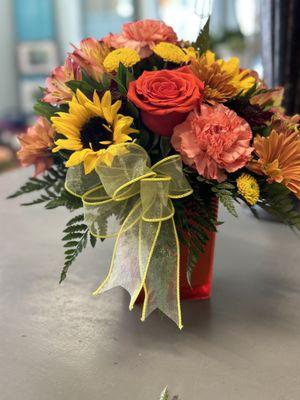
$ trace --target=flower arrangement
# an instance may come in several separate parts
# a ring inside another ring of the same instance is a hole
[[[42,99],[34,107],[39,117],[36,124],[20,137],[21,147],[19,155],[22,165],[35,165],[35,175],[11,197],[35,191],[41,192],[38,198],[28,204],[44,203],[47,210],[62,206],[71,211],[84,210],[71,219],[64,230],[65,261],[60,281],[65,279],[69,268],[77,256],[86,246],[89,238],[92,246],[100,239],[116,237],[109,274],[94,294],[122,285],[131,294],[130,310],[143,290],[144,296],[142,321],[155,309],[159,308],[182,328],[179,281],[181,247],[188,249],[187,279],[190,283],[193,269],[201,257],[210,234],[217,229],[217,199],[221,202],[232,215],[237,216],[234,202],[244,202],[256,215],[256,207],[261,207],[292,227],[300,230],[300,217],[293,208],[292,196],[300,197],[300,149],[299,116],[286,117],[282,108],[283,88],[270,89],[253,71],[241,68],[236,57],[229,60],[218,59],[208,48],[208,21],[194,44],[179,40],[173,29],[160,21],[146,20],[125,24],[120,34],[110,34],[100,40],[86,38],[68,55],[63,66],[55,68],[47,79]]]

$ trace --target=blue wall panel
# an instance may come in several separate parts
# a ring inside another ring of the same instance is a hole
[[[17,40],[20,41],[45,40],[50,39],[54,39],[55,35],[54,22],[54,9],[52,0],[14,0],[16,21]]]

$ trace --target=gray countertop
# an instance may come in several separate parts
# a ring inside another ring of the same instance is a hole
[[[216,245],[213,293],[211,300],[203,302],[191,301],[183,303],[184,330],[179,331],[174,323],[154,312],[144,323],[139,322],[140,310],[137,306],[132,312],[128,311],[129,296],[120,287],[95,298],[90,294],[105,275],[111,254],[112,241],[106,241],[93,250],[88,249],[71,268],[67,279],[61,286],[57,283],[63,261],[63,252],[60,240],[64,224],[71,217],[62,209],[43,211],[42,206],[18,207],[22,199],[4,200],[5,196],[18,188],[29,172],[19,170],[0,176],[0,257],[0,400],[156,400],[164,386],[168,385],[171,392],[179,395],[181,400],[221,399],[226,400],[299,400],[300,393],[300,241],[288,228],[275,222],[257,221],[245,209],[240,209],[240,220],[229,217],[222,208],[219,217],[227,222],[220,227]]]

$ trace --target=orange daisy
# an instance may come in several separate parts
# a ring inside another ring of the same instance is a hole
[[[254,153],[258,156],[258,160],[253,160],[246,166],[252,171],[258,174],[268,176],[267,180],[269,183],[276,182],[284,185],[300,199],[300,143],[299,136],[295,133],[287,136],[283,133],[279,133],[275,130],[272,130],[271,134],[267,137],[256,136],[254,140]]]

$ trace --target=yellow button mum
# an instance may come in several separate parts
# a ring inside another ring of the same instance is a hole
[[[190,55],[181,48],[178,46],[171,43],[165,42],[161,42],[152,48],[153,52],[164,60],[164,61],[171,62],[178,64],[186,63],[189,61]]]
[[[127,68],[131,67],[140,61],[140,58],[138,54],[135,50],[128,48],[120,48],[112,51],[107,55],[103,62],[103,65],[105,69],[109,72],[117,71],[120,63],[121,63]]]
[[[248,174],[243,173],[236,181],[237,183],[238,193],[242,195],[248,203],[248,204],[252,206],[256,204],[259,198],[260,190],[259,191],[259,186],[255,178]]]

